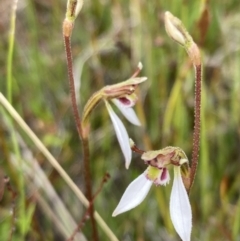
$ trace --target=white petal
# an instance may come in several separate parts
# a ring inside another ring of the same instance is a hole
[[[174,178],[172,190],[170,200],[170,214],[173,225],[174,225],[175,229],[183,241],[190,241],[191,232],[192,226],[192,215],[191,208],[188,196],[185,188],[183,183],[180,171],[180,167],[174,167]]]
[[[116,99],[112,99],[112,101],[118,108],[128,121],[135,125],[140,126],[141,124],[135,112],[132,108],[127,108],[122,104],[121,103],[121,102]]]
[[[115,113],[110,105],[106,100],[105,102],[106,106],[113,124],[117,138],[119,142],[121,149],[125,158],[125,166],[128,170],[132,157],[132,153],[129,142],[129,137],[125,127],[124,126],[122,122]]]
[[[114,217],[135,207],[139,205],[144,199],[147,195],[151,187],[152,183],[152,181],[151,181],[146,178],[144,173],[143,173],[131,183],[130,184],[127,188],[122,197],[118,205],[114,211],[112,215]]]

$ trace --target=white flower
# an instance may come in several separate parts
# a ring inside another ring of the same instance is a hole
[[[136,103],[138,99],[137,95],[134,93],[136,86],[143,82],[148,78],[142,77],[140,78],[130,78],[129,80],[110,86],[106,86],[103,91],[105,98],[104,100],[115,130],[117,138],[124,156],[125,158],[125,167],[128,169],[131,161],[132,155],[131,147],[130,147],[128,134],[122,122],[115,113],[110,105],[108,100],[111,100],[118,108],[128,121],[135,125],[140,126],[140,122],[135,112],[132,108]]]
[[[192,215],[191,208],[188,196],[182,180],[181,171],[181,165],[185,164],[189,161],[185,158],[185,154],[178,149],[180,148],[168,147],[158,151],[154,151],[146,152],[142,155],[142,159],[149,165],[146,171],[137,178],[128,186],[121,199],[118,205],[114,211],[112,216],[116,216],[133,208],[139,205],[144,199],[147,195],[152,185],[152,184],[159,185],[165,185],[169,183],[170,179],[169,173],[167,167],[170,163],[174,165],[174,177],[172,189],[170,199],[170,213],[171,219],[176,230],[179,235],[183,241],[190,241],[191,232],[192,224]]]
[[[115,113],[112,108],[110,104],[109,105],[110,100],[118,107],[121,112],[131,123],[135,125],[140,126],[140,122],[136,114],[132,108],[130,108],[134,106],[138,99],[135,93],[136,87],[141,83],[148,79],[145,77],[131,77],[131,78],[123,82],[118,83],[113,85],[109,85],[104,87],[100,90],[96,92],[90,97],[85,106],[83,112],[82,125],[84,127],[89,125],[89,117],[91,113],[102,99],[105,103],[111,119],[122,151],[125,158],[125,165],[128,170],[131,160],[132,154],[129,142],[129,138],[126,130],[122,122]],[[143,67],[139,63],[138,70],[139,70]]]

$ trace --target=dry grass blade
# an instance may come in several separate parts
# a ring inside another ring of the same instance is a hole
[[[85,207],[89,207],[89,202],[81,191],[67,174],[57,161],[34,133],[28,126],[21,117],[7,100],[3,95],[4,94],[0,93],[0,102],[3,107],[8,111],[11,116],[19,125],[28,136],[42,153],[46,158],[49,162],[56,170],[71,189],[79,199]],[[110,240],[114,241],[118,241],[117,237],[114,234],[98,213],[95,211],[94,215],[99,225],[103,230]]]

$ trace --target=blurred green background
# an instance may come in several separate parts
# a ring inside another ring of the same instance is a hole
[[[84,6],[76,21],[72,39],[72,46],[78,103],[80,112],[90,95],[105,85],[120,82],[130,77],[141,60],[144,67],[139,76],[148,76],[148,81],[139,87],[139,101],[135,109],[143,124],[140,128],[131,125],[119,114],[132,138],[139,147],[146,150],[160,149],[168,145],[181,147],[191,160],[194,105],[194,71],[184,50],[169,38],[165,31],[163,20],[164,12],[169,11],[182,20],[189,32],[201,49],[203,65],[202,118],[201,147],[198,170],[190,196],[193,213],[192,241],[202,240],[235,241],[240,240],[240,43],[240,2],[236,0],[208,1],[177,0],[173,1],[121,0],[85,1]],[[84,191],[81,145],[75,126],[70,103],[65,55],[62,34],[62,22],[65,16],[66,0],[19,0],[16,16],[16,27],[14,51],[11,59],[9,32],[11,27],[11,0],[0,0],[0,91],[9,98],[14,107],[78,186]],[[17,124],[0,104],[0,193],[3,197],[0,203],[0,241],[10,240],[11,228],[14,241],[31,240],[66,240],[74,230],[74,222],[78,223],[86,211],[75,195]],[[158,240],[171,241],[180,240],[172,226],[169,215],[169,199],[172,183],[164,187],[153,187],[144,202],[134,209],[115,218],[110,217],[128,184],[146,169],[138,154],[134,154],[130,169],[126,171],[124,165],[124,159],[117,141],[110,119],[103,103],[100,103],[91,116],[92,129],[90,138],[91,162],[93,177],[93,189],[97,190],[106,170],[110,173],[111,178],[96,199],[95,208],[120,240],[129,241],[153,241]],[[3,174],[10,178],[11,187],[18,192],[15,201],[10,190],[3,190]],[[91,240],[91,229],[88,221],[82,229],[87,240]],[[109,240],[105,233],[99,228],[100,240]],[[16,212],[12,216],[12,204]]]

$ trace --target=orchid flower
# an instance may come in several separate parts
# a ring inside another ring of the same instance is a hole
[[[98,103],[102,100],[105,102],[107,109],[114,127],[115,132],[122,151],[125,159],[125,165],[128,170],[131,161],[132,155],[131,148],[129,142],[129,137],[127,132],[122,122],[116,114],[110,104],[110,101],[114,103],[125,117],[128,121],[135,125],[140,126],[140,122],[137,116],[132,107],[136,104],[138,98],[135,92],[136,86],[148,79],[145,77],[134,77],[139,73],[142,68],[142,64],[140,62],[137,70],[131,78],[123,82],[118,83],[113,85],[109,85],[104,87],[100,90],[93,94],[84,107],[82,125],[83,123],[83,127],[87,126],[88,122],[88,118],[91,112]]]
[[[135,112],[132,107],[134,106],[137,101],[137,97],[135,93],[133,91],[135,90],[135,86],[140,83],[146,80],[146,76],[141,78],[134,78],[113,86],[107,87],[106,87],[104,91],[109,95],[110,94],[111,96],[111,93],[115,95],[117,89],[121,88],[125,89],[127,86],[131,86],[131,94],[124,95],[116,98],[112,98],[111,100],[118,108],[128,121],[135,125],[139,126],[141,125],[139,120]],[[110,102],[106,99],[105,98],[105,103],[112,122],[114,127],[115,132],[120,146],[122,151],[125,158],[125,165],[126,169],[128,169],[131,162],[132,157],[132,153],[131,148],[129,142],[129,137],[125,127],[119,117],[118,117],[109,103]]]
[[[176,230],[179,235],[183,241],[190,241],[191,232],[192,224],[192,215],[191,208],[188,196],[183,182],[182,175],[187,170],[188,172],[188,160],[184,152],[180,148],[174,147],[167,147],[163,149],[156,151],[151,151],[143,152],[141,159],[148,165],[148,168],[128,186],[121,199],[118,205],[114,211],[112,216],[116,216],[131,209],[132,209],[141,203],[147,195],[152,185],[152,184],[159,185],[165,185],[169,183],[170,179],[168,168],[171,165],[173,165],[174,173],[174,177],[172,189],[170,199],[170,213],[171,219]]]

